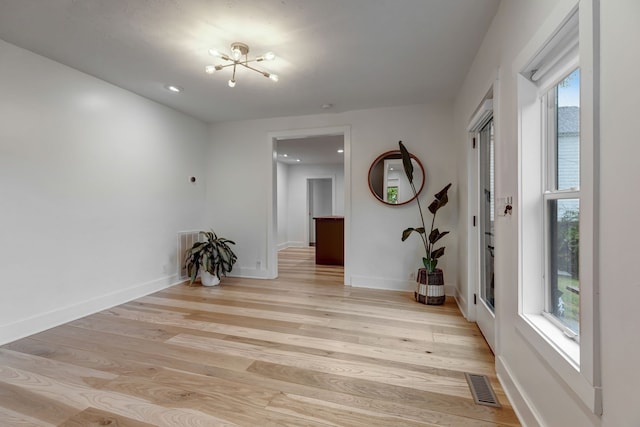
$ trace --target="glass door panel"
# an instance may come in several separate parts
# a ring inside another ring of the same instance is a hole
[[[494,208],[495,204],[494,189],[494,127],[492,118],[481,130],[479,135],[480,165],[480,219],[479,223],[480,227],[480,297],[490,311],[494,313],[495,307],[494,284],[494,252],[495,248],[494,237]]]

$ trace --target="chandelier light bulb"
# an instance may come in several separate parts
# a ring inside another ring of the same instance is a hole
[[[235,80],[231,79],[228,82],[228,86],[232,88],[236,86],[236,84]]]
[[[213,65],[209,65],[205,66],[205,72],[208,74],[212,74],[216,71],[216,67]]]
[[[209,54],[212,56],[217,57],[221,57],[222,55],[218,50],[214,49],[209,49]]]
[[[239,48],[235,47],[231,50],[233,60],[237,61],[241,58],[242,54],[241,50]]]
[[[276,55],[272,52],[271,51],[266,53],[263,56],[264,60],[271,61],[275,59],[276,57]]]
[[[279,79],[278,75],[274,74],[269,74],[268,78],[275,82],[278,82],[279,80]]]

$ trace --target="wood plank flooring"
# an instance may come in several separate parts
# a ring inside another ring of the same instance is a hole
[[[453,300],[440,307],[417,304],[410,293],[343,287],[343,267],[315,266],[313,248],[292,248],[280,252],[279,279],[266,281],[226,277],[218,288],[179,285],[0,347],[0,426],[349,426],[515,426],[520,425],[495,376],[494,358],[475,325],[464,321]],[[503,407],[497,408],[475,405],[464,377],[464,371],[488,375]]]

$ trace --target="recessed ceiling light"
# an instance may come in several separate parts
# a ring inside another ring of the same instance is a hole
[[[337,152],[340,153],[344,153],[344,149],[338,149]]]
[[[323,109],[328,109],[333,107],[333,104],[327,103],[326,104],[322,104],[321,107]]]
[[[296,162],[300,162],[301,160],[300,159],[296,159]]]
[[[288,157],[288,154],[284,154],[281,156],[285,157]]]
[[[173,85],[166,85],[165,88],[171,92],[175,93],[179,93],[182,92],[183,89],[179,86]]]

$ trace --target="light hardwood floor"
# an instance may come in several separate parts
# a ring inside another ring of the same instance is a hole
[[[471,426],[520,425],[495,377],[494,358],[475,325],[465,321],[452,300],[441,306],[427,306],[414,302],[411,293],[342,287],[342,267],[315,266],[312,247],[280,251],[279,279],[266,281],[224,277],[220,288],[177,286],[0,347],[0,426],[257,426]],[[503,408],[474,405],[464,377],[464,371],[489,375]]]

